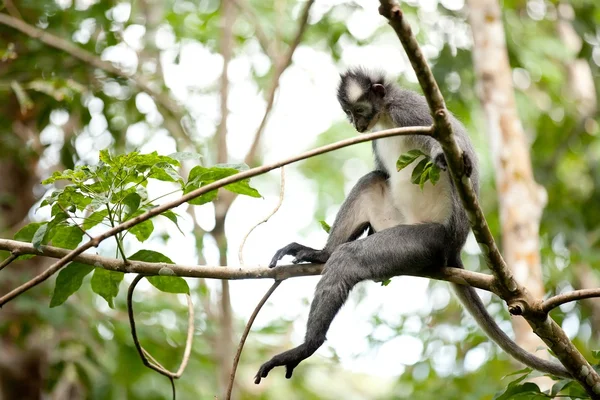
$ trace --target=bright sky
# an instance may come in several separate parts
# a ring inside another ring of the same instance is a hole
[[[328,334],[328,342],[316,354],[330,356],[332,347],[341,358],[342,368],[392,378],[403,372],[404,366],[415,363],[422,357],[423,345],[417,337],[422,328],[420,319],[412,316],[445,307],[450,299],[449,290],[436,289],[430,297],[425,296],[428,280],[408,277],[396,278],[386,288],[371,282],[359,285],[368,293],[358,305],[354,296],[336,318]],[[264,136],[263,149],[265,162],[278,160],[311,148],[317,136],[344,117],[334,96],[339,74],[347,66],[361,65],[385,70],[391,77],[403,74],[414,81],[414,76],[398,40],[391,31],[376,38],[368,47],[355,47],[342,40],[345,44],[341,63],[336,64],[326,52],[301,45],[295,53],[292,66],[283,74],[275,106]],[[196,42],[183,42],[178,63],[174,63],[176,53],[175,38],[166,26],[156,36],[157,46],[165,50],[161,59],[166,82],[178,100],[188,108],[196,120],[196,134],[203,139],[212,136],[220,118],[217,94],[203,94],[202,89],[212,88],[221,73],[223,59]],[[326,235],[314,220],[315,194],[312,184],[292,166],[287,168],[285,201],[277,214],[254,231],[247,241],[244,254],[247,266],[266,265],[276,250],[294,240],[317,248],[324,246]],[[251,79],[250,67],[267,72],[270,62],[260,51],[257,43],[250,42],[243,51],[232,60],[229,70],[231,83],[228,145],[232,162],[237,162],[245,155],[264,111],[265,99]],[[274,171],[251,182],[265,198],[257,199],[240,196],[233,205],[226,221],[226,232],[229,242],[228,265],[238,266],[238,247],[245,233],[275,207],[279,196],[279,171]],[[306,301],[311,299],[318,277],[289,279],[276,291],[255,322],[256,328],[282,318],[293,320],[295,329],[292,338],[297,345],[301,343],[309,307]],[[146,121],[130,126],[127,135],[131,147],[141,146],[143,152],[157,151],[164,155],[176,151],[174,142],[160,126],[161,119],[151,98],[143,93],[136,97],[137,108],[147,116]],[[163,251],[176,262],[195,265],[197,258],[190,219],[182,222],[183,237],[166,219],[154,219],[155,227],[167,230],[172,238],[166,245],[160,240],[130,245],[130,252],[146,247]],[[104,106],[99,98],[89,98],[87,104],[93,116],[90,124],[77,138],[75,146],[86,162],[97,162],[98,151],[110,145],[112,140],[106,120],[101,112]],[[272,282],[268,279],[231,282],[233,306],[237,317],[247,319],[257,303]],[[145,29],[139,25],[130,25],[124,32],[125,43],[106,50],[102,58],[132,69],[137,67],[136,51],[140,49]],[[367,38],[384,23],[372,1],[360,1],[366,8],[357,10],[346,20],[351,33],[360,38]],[[468,46],[470,42],[466,26],[458,26],[436,13],[437,0],[423,0],[420,16],[422,22],[446,24],[456,45]],[[390,338],[379,350],[370,350],[365,337],[374,330],[368,322],[374,314],[390,321],[408,317],[405,333],[397,337],[382,327],[375,332],[378,338]],[[62,138],[60,126],[66,122],[66,112],[54,112],[51,125],[42,133],[42,143],[51,144],[40,169],[57,161]],[[434,362],[440,374],[450,374],[455,357],[452,346],[435,353]],[[467,354],[467,367],[474,370],[486,359],[487,347],[481,345]],[[209,231],[214,223],[212,203],[195,209],[202,227]],[[432,33],[423,48],[426,55],[435,56],[443,43],[440,34]],[[340,1],[318,0],[313,8],[312,21]],[[466,327],[438,328],[442,334],[460,341],[467,333]],[[206,256],[209,265],[217,265],[218,253],[213,240],[206,239]],[[73,39],[86,43],[94,23],[87,21]],[[160,182],[149,185],[150,197],[170,191],[170,185]],[[347,180],[347,192],[360,176],[369,171],[369,166],[361,166]],[[126,5],[113,9],[114,20],[126,21],[130,10]],[[444,6],[451,9],[462,9],[464,0],[441,0]],[[103,244],[102,251],[114,256],[113,242]],[[104,91],[120,95],[119,87],[106,87]],[[332,224],[336,210],[331,210],[326,220]],[[471,242],[468,247],[469,252],[477,252],[477,246]],[[370,144],[361,144],[363,151],[370,152]],[[34,218],[47,217],[43,209]],[[356,133],[348,125],[348,136]]]

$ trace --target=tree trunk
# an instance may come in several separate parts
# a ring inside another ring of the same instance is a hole
[[[474,41],[473,54],[476,72],[479,98],[483,106],[495,169],[496,183],[499,199],[503,254],[508,264],[512,269],[517,280],[535,296],[540,298],[544,295],[539,249],[539,225],[546,198],[546,191],[534,181],[528,143],[516,107],[500,7],[496,0],[468,0],[469,21],[472,28]],[[542,357],[547,357],[548,353],[537,349],[545,344],[533,332],[525,320],[515,317],[512,321],[517,343],[525,349]]]

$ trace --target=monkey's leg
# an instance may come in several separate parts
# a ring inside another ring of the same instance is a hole
[[[317,285],[309,316],[304,344],[276,356],[261,366],[255,378],[255,383],[260,383],[261,378],[266,377],[271,369],[277,366],[286,366],[286,378],[290,378],[295,367],[303,360],[309,357],[324,343],[328,329],[335,316],[346,300],[351,289],[359,282],[369,279],[380,280],[394,276],[418,272],[424,269],[446,264],[445,247],[446,231],[444,225],[432,223],[413,225],[401,225],[378,232],[364,239],[344,244],[337,248],[326,263],[321,279]]]
[[[341,207],[332,226],[325,248],[321,250],[315,249],[293,242],[277,251],[270,262],[269,267],[274,268],[279,260],[287,255],[295,256],[294,263],[305,262],[325,263],[337,247],[346,242],[356,240],[368,228],[375,231],[385,229],[400,224],[401,220],[398,212],[393,206],[389,197],[389,189],[386,181],[388,176],[382,171],[374,171],[361,178],[353,188]]]

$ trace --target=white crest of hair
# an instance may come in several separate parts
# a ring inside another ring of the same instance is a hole
[[[347,83],[346,89],[346,93],[348,97],[348,100],[352,103],[356,102],[363,94],[364,93],[362,88],[361,88],[360,84],[353,79],[349,79]]]

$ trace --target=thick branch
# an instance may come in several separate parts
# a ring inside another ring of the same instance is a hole
[[[84,253],[73,257],[74,261],[113,271],[142,274],[146,276],[161,275],[169,275],[194,278],[204,278],[233,280],[252,279],[268,279],[283,280],[296,277],[320,275],[323,268],[323,264],[294,264],[275,268],[259,267],[230,267],[155,263],[130,260],[124,261],[120,259],[106,257],[93,254]],[[480,289],[497,293],[493,276],[457,268],[448,267],[439,269],[433,273],[424,272],[418,276],[447,281],[460,284],[467,284]],[[41,246],[39,251],[30,243],[4,239],[0,239],[0,250],[16,251],[20,254],[31,254],[48,257],[62,259],[69,254],[70,250],[49,246]]]
[[[390,24],[396,32],[412,63],[422,88],[430,106],[435,123],[435,137],[443,148],[452,178],[462,203],[466,211],[476,238],[486,258],[486,262],[496,277],[501,296],[509,305],[509,309],[519,312],[532,327],[535,333],[552,349],[559,360],[593,398],[600,398],[600,377],[576,348],[563,331],[540,307],[541,302],[531,296],[525,288],[517,283],[499,252],[481,209],[470,179],[464,175],[461,151],[452,134],[452,128],[438,87],[407,22],[404,18],[400,8],[390,0],[381,0],[380,13],[390,20]]]
[[[541,306],[542,310],[547,313],[553,309],[563,304],[570,302],[584,299],[600,297],[600,287],[595,289],[587,289],[577,290],[565,293],[560,294],[552,297],[544,301]]]
[[[471,182],[463,173],[462,152],[454,138],[443,98],[427,62],[424,57],[407,21],[406,21],[400,8],[392,1],[381,0],[380,13],[389,20],[389,23],[396,32],[411,62],[428,103],[435,122],[436,138],[442,146],[447,160],[452,177],[460,197],[469,217],[474,234],[487,260],[488,265],[498,279],[500,284],[506,289],[507,295],[512,296],[521,289],[512,276],[496,245],[479,203]]]
[[[156,207],[109,230],[71,251],[62,258],[39,275],[0,298],[0,307],[26,291],[47,279],[76,257],[92,247],[96,247],[104,240],[128,229],[138,224],[210,191],[218,189],[226,185],[259,175],[288,164],[351,145],[381,138],[402,135],[431,135],[431,127],[409,127],[405,128],[398,128],[366,134],[347,139],[305,152],[299,155],[273,163],[250,169],[214,182],[193,191],[175,200]]]

